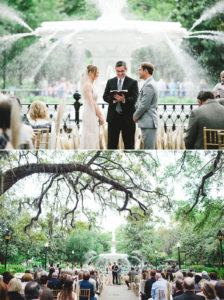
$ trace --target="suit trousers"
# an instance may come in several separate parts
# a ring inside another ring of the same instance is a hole
[[[136,126],[131,116],[122,115],[115,112],[115,115],[112,121],[108,122],[108,149],[117,149],[119,140],[120,132],[122,133],[122,137],[124,142],[124,145],[125,149],[134,149],[134,145],[135,133]]]
[[[118,283],[120,286],[121,282],[121,274],[119,273],[117,275]]]
[[[113,272],[113,284],[115,284],[115,280],[117,285],[118,283],[117,273],[115,272]]]
[[[156,143],[157,131],[156,127],[155,129],[147,128],[141,128],[142,136],[143,140],[143,144],[144,150],[147,149],[155,149]]]

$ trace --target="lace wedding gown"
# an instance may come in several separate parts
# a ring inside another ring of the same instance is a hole
[[[81,138],[80,149],[98,149],[100,148],[99,141],[99,120],[96,114],[95,105],[96,103],[97,105],[97,99],[98,97],[91,83],[87,82],[83,87],[82,91],[83,97],[83,103],[82,124],[82,131]]]

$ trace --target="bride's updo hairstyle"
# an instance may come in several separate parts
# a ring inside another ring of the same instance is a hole
[[[98,70],[98,68],[96,66],[92,65],[88,65],[87,67],[88,75],[91,71],[94,75],[94,78],[96,78]]]

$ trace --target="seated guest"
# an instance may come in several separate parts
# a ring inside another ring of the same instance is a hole
[[[97,289],[97,281],[95,276],[95,272],[94,271],[90,271],[90,275],[89,282],[93,284],[94,288],[94,293],[96,293]]]
[[[90,274],[89,272],[84,272],[83,276],[83,280],[82,281],[81,280],[79,284],[80,286],[80,290],[83,289],[89,289],[90,291],[90,300],[96,300],[96,298],[94,296],[94,288],[93,284],[92,284],[89,282]],[[80,296],[79,300],[86,300],[85,297]]]
[[[209,279],[209,277],[207,271],[202,271],[202,279],[210,280]]]
[[[204,149],[203,134],[203,127],[206,127],[208,129],[224,129],[224,117],[223,119],[224,111],[224,107],[218,103],[218,102],[214,97],[213,93],[208,91],[201,91],[198,95],[197,100],[198,98],[199,107],[192,111],[190,116],[189,123],[186,135],[184,139],[185,141],[185,145],[187,149]]]
[[[9,281],[13,278],[12,274],[6,271],[6,272],[3,273],[3,281],[6,285],[7,287],[9,283]]]
[[[133,269],[135,268],[131,267],[131,271],[129,271],[128,276],[129,276],[129,280],[127,280],[125,281],[128,287],[129,287],[131,282],[134,282],[135,276],[139,274]]]
[[[5,100],[1,100],[3,101],[0,101],[0,149],[16,149],[19,143],[18,134],[20,133],[16,132],[13,136],[10,132],[12,126],[11,121],[12,117],[11,115],[12,109],[12,105],[9,101]],[[15,127],[20,128],[20,123],[18,119],[18,123]],[[10,135],[11,135],[11,139],[10,140]],[[15,124],[15,119],[14,122]]]
[[[80,283],[83,279],[83,275],[84,273],[83,272],[79,272],[78,274],[78,278],[77,281],[74,282],[74,292],[77,292],[75,291],[80,289]]]
[[[0,299],[3,300],[9,300],[7,292],[7,288],[6,284],[2,281],[0,281]]]
[[[196,274],[195,277],[195,290],[196,292],[200,291],[199,283],[202,279],[202,277],[200,275]]]
[[[9,282],[8,287],[8,292],[9,300],[24,300],[24,297],[22,295],[23,291],[22,290],[22,285],[20,280],[16,278],[12,278]]]
[[[167,288],[167,281],[162,278],[162,274],[158,273],[156,273],[156,277],[155,275],[156,281],[152,284],[151,295],[154,300],[166,300]]]
[[[182,272],[179,271],[175,273],[175,280],[181,279],[182,281],[184,277],[184,276]],[[186,276],[185,275],[185,277],[186,277]]]
[[[47,287],[51,289],[60,289],[61,287],[61,283],[59,279],[58,278],[58,274],[59,273],[55,272],[52,274],[52,278],[48,281],[48,285]]]
[[[196,294],[202,296],[205,298],[205,295],[203,293],[203,285],[208,282],[210,282],[208,280],[204,279],[203,279],[198,283],[200,291],[200,292]]]
[[[67,300],[67,299],[71,300],[75,300],[75,293],[73,291],[73,281],[71,279],[67,279],[64,284],[63,286],[63,290],[57,295],[57,300]]]
[[[210,279],[210,284],[211,282],[214,286],[217,282],[217,275],[216,271],[211,271],[209,275]]]
[[[33,280],[33,277],[31,273],[25,273],[22,277],[22,289],[24,293],[25,287],[28,282]]]
[[[33,149],[32,139],[34,133],[32,127],[28,124],[25,123],[24,118],[22,115],[22,106],[19,98],[17,97],[10,96],[9,98],[8,96],[8,101],[13,102],[11,101],[17,102],[19,106],[18,105],[19,110],[18,112],[20,115],[20,119],[22,120],[21,124],[19,140],[19,144],[22,145],[26,143],[28,143],[29,149]]]
[[[21,110],[20,103],[18,98],[4,96],[4,100],[0,100],[0,149],[7,149],[7,143],[5,146],[3,145],[7,139],[8,147],[16,149],[21,147],[19,146],[28,143],[30,149],[32,146],[32,141],[33,131],[32,127],[22,123],[20,114]]]
[[[215,288],[213,284],[209,282],[205,282],[203,285],[202,289],[203,295],[204,295],[206,300],[217,300]]]
[[[187,274],[187,277],[189,277],[193,278],[194,276],[193,272],[189,271]]]
[[[40,281],[42,292],[42,296],[41,294],[40,300],[53,300],[53,294],[52,290],[47,287],[48,281],[48,277],[47,275],[43,275],[40,277]]]
[[[221,300],[223,300],[224,298],[224,280],[221,280],[217,282],[215,286],[216,293],[218,298]]]
[[[183,294],[176,297],[175,296],[175,300],[205,300],[203,296],[196,295],[195,292],[195,283],[193,278],[191,277],[187,277],[184,279],[184,283],[183,286],[184,292]]]
[[[142,293],[141,298],[143,300],[144,300],[148,299],[152,297],[151,295],[151,291],[152,285],[156,280],[155,276],[156,274],[156,272],[155,271],[151,271],[150,274],[150,279],[148,279],[145,283],[144,293]]]
[[[38,300],[41,295],[41,287],[38,282],[34,281],[29,281],[31,282],[28,282],[25,288],[25,299],[28,300]]]
[[[213,90],[215,97],[220,97],[221,90],[222,91],[224,91],[224,72],[223,70],[220,74],[220,82],[216,84],[216,85]]]
[[[30,125],[31,125],[33,129],[44,129],[49,128],[49,132],[51,132],[51,134],[48,143],[48,149],[54,149],[55,147],[56,140],[55,131],[55,123],[51,121],[48,117],[48,110],[46,104],[40,101],[35,101],[31,104],[30,109]],[[43,142],[47,141],[46,140],[46,136],[45,135],[42,141]]]
[[[45,103],[40,101],[35,101],[31,104],[30,109],[30,115],[29,113],[30,118],[30,122],[31,126],[35,129],[38,128],[51,127],[51,121],[49,120],[48,113],[48,109]]]
[[[173,299],[174,298],[178,296],[183,294],[183,280],[181,279],[177,279],[179,280],[176,280],[174,287]]]
[[[172,272],[173,271],[168,270],[166,274],[165,279],[169,281],[173,281],[174,279]]]

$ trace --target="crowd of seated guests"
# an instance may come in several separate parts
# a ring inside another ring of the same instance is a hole
[[[187,273],[179,270],[175,272],[174,268],[169,269],[169,266],[167,270],[167,268],[161,272],[154,270],[150,270],[144,269],[142,272],[142,277],[146,278],[144,286],[144,291],[141,292],[141,299],[144,300],[148,299],[159,300],[170,300],[172,295],[172,299],[179,300],[216,300],[224,298],[224,280],[218,280],[218,277],[216,271],[211,271],[209,276],[205,270],[201,273],[195,273],[191,271]]]
[[[46,300],[53,300],[53,291],[57,290],[57,300],[75,300],[75,295],[79,294],[80,289],[90,289],[90,300],[96,300],[99,294],[100,285],[102,284],[101,280],[97,271],[92,270],[91,272],[82,270],[73,271],[68,267],[65,269],[61,269],[59,264],[56,268],[52,263],[48,273],[45,271],[31,273],[28,269],[21,279],[13,277],[9,272],[5,272],[1,278],[0,276],[0,300],[29,300],[33,299]],[[82,300],[81,295],[79,300]],[[33,293],[34,293],[36,298],[35,299]]]

